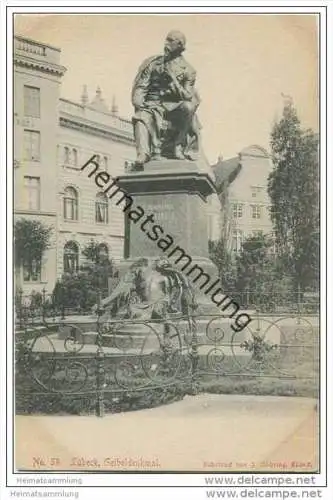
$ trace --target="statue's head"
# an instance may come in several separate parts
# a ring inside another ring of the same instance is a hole
[[[185,50],[186,40],[186,39],[183,33],[177,30],[173,30],[168,33],[165,40],[164,51],[165,56],[168,57],[180,54]]]

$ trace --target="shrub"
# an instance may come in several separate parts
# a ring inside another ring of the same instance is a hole
[[[102,255],[99,251],[99,245],[94,242],[90,242],[82,252],[86,259],[85,265],[81,266],[79,271],[75,273],[64,273],[60,280],[58,280],[52,294],[52,300],[56,308],[63,308],[63,307],[76,309],[82,311],[88,311],[97,303],[99,295],[102,299],[108,295],[108,278],[114,276],[115,272],[113,263],[106,255]]]

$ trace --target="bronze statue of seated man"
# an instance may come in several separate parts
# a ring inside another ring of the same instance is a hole
[[[200,101],[198,94],[195,87],[196,72],[181,54],[185,49],[185,38],[183,34],[177,31],[172,31],[167,35],[164,48],[164,55],[154,56],[146,59],[140,67],[134,82],[132,92],[132,101],[135,111],[133,118],[134,133],[137,151],[137,164],[142,165],[151,159],[158,160],[162,157],[178,159],[196,159],[199,147],[199,124],[195,113]]]

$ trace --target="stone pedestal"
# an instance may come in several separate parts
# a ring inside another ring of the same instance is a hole
[[[215,190],[213,179],[205,163],[185,160],[164,160],[147,162],[142,172],[135,172],[119,178],[118,185],[129,195],[133,198],[133,205],[125,212],[125,261],[122,267],[125,271],[133,260],[143,257],[155,259],[159,256],[164,256],[179,269],[188,272],[195,264],[199,267],[191,275],[194,279],[201,269],[209,275],[212,284],[219,277],[215,266],[209,258],[208,249],[208,232],[207,199]],[[204,296],[200,287],[207,279],[203,277],[192,283],[198,290],[199,302],[214,305]],[[132,210],[145,213],[137,222],[133,222],[131,214]],[[148,216],[150,220],[146,222]]]
[[[208,173],[200,171],[198,164],[190,161],[165,160],[157,162],[149,162],[145,167],[145,171],[120,177],[118,184],[121,188],[133,197],[134,202],[132,208],[139,206],[143,210],[145,215],[136,223],[129,220],[128,211],[126,218],[125,258],[134,258],[143,256],[154,257],[161,255],[167,256],[175,246],[179,246],[189,255],[193,258],[208,258],[208,229],[206,209],[207,205],[207,197],[215,191],[212,179]],[[163,251],[162,246],[166,247],[167,243],[160,242],[161,238],[166,238],[170,243],[170,247]],[[151,220],[144,224],[146,216],[151,216]]]

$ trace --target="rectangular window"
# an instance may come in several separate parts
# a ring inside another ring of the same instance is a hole
[[[64,147],[64,164],[67,165],[70,163],[70,151],[68,147],[66,147],[68,146]]]
[[[36,211],[40,211],[40,178],[38,177],[24,176],[24,186],[26,199],[26,203],[27,209]]]
[[[78,153],[76,149],[74,148],[72,152],[73,154],[73,165],[76,166],[78,165]]]
[[[108,204],[106,203],[100,202],[96,202],[96,207],[95,205],[96,210],[95,217],[96,222],[101,223],[107,224],[108,222]]]
[[[33,117],[40,118],[40,89],[35,87],[28,86],[24,86],[24,115],[27,117]]]
[[[263,189],[263,187],[259,186],[252,186],[251,189],[252,197],[258,197],[261,193]]]
[[[40,161],[40,131],[24,130],[24,159],[30,161]]]
[[[256,219],[260,219],[261,217],[261,209],[260,205],[252,205],[252,218]]]
[[[67,198],[65,198],[64,201],[64,219],[69,220],[77,220],[77,208],[75,200]]]
[[[233,204],[233,217],[236,218],[241,218],[243,215],[243,205],[238,203],[234,203],[236,204]]]

